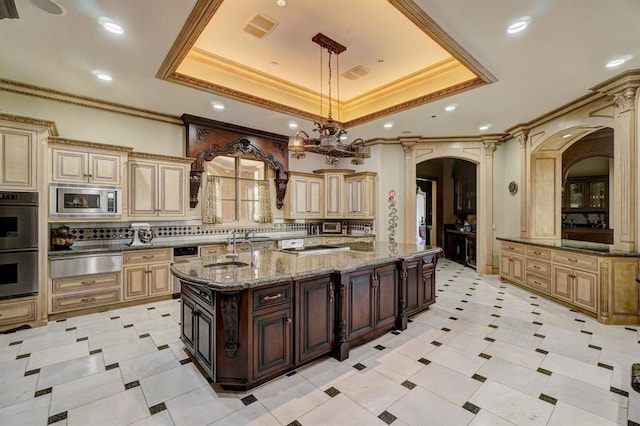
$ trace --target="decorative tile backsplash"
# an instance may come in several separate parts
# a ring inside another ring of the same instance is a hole
[[[320,222],[294,223],[275,223],[269,226],[234,228],[216,228],[196,224],[162,223],[152,223],[151,227],[155,238],[168,237],[210,236],[214,237],[226,235],[233,230],[240,234],[251,232],[255,235],[294,232],[306,233],[310,224],[320,224]],[[95,223],[85,224],[67,224],[70,233],[75,237],[76,241],[105,241],[125,239],[131,239],[133,235],[133,229],[121,223]],[[345,221],[350,231],[360,231],[373,226],[373,222],[359,221]],[[61,224],[50,224],[51,230],[57,228]]]

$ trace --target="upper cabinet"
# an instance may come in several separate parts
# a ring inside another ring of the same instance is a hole
[[[24,130],[7,127],[0,127],[0,189],[7,190],[34,191],[37,189],[36,173],[37,168],[36,164],[37,152],[37,133],[34,131]]]
[[[565,184],[564,191],[563,213],[576,212],[583,212],[604,213],[608,212],[609,200],[609,189],[608,176],[597,176],[593,177],[584,177],[568,178]]]
[[[59,182],[119,186],[123,183],[123,166],[126,161],[128,152],[133,148],[58,138],[49,138],[51,162],[51,182]]]
[[[324,174],[324,187],[325,191],[324,202],[325,209],[324,210],[324,216],[327,218],[341,218],[344,214],[344,193],[343,189],[344,183],[344,173],[329,172],[329,173]]]
[[[351,219],[375,219],[375,197],[377,189],[377,174],[372,172],[360,172],[351,174],[344,175],[346,208],[344,218]]]
[[[322,218],[324,214],[323,207],[323,177],[307,173],[289,172],[289,182],[284,204],[284,217],[292,219],[303,218]]]
[[[457,216],[476,215],[476,166],[470,162],[462,160],[457,160],[452,169],[452,175],[454,186],[454,212]]]
[[[163,220],[169,218],[181,219],[186,217],[187,211],[187,203],[189,168],[193,159],[189,158],[161,156],[156,155],[132,153],[130,157],[128,172],[129,183],[128,188],[128,217],[151,220]]]

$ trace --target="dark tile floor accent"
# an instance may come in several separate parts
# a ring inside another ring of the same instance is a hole
[[[151,414],[152,415],[156,414],[167,409],[167,408],[164,402],[163,402],[148,408]]]
[[[25,377],[28,376],[35,374],[38,374],[40,371],[39,367],[38,369],[30,370],[25,372],[24,375]]]
[[[358,364],[353,365],[353,369],[354,368],[358,370],[362,370],[367,368],[366,366],[360,363],[356,363]]]
[[[548,351],[538,348],[536,348],[535,351],[542,354],[547,355],[548,353]]]
[[[401,334],[401,332],[396,330],[395,330],[390,332],[392,333],[390,334],[397,335]]]
[[[298,371],[293,370],[295,371],[291,371],[286,374],[287,377],[290,377],[298,373],[296,372]]]
[[[257,398],[252,394],[251,394],[241,398],[241,400],[245,406],[247,406],[257,401]]]
[[[434,341],[431,342],[432,345],[436,346],[440,346],[443,344],[439,342],[434,340]]]
[[[139,337],[140,339],[148,337],[150,337],[150,334],[149,333],[145,333],[141,335],[139,335]]]
[[[83,337],[76,339],[76,342],[86,341],[88,340],[88,336],[84,336],[86,337]]]
[[[485,337],[484,340],[487,341],[491,342],[495,342],[495,339],[490,337]]]
[[[106,371],[114,369],[119,367],[119,365],[118,363],[115,363],[105,366],[105,369]]]
[[[536,322],[538,321],[533,321],[533,324],[542,326],[543,324],[544,323]]]
[[[547,402],[553,405],[556,405],[557,401],[557,399],[547,395],[541,393],[539,397],[540,400]]]
[[[584,334],[591,335],[593,335],[593,333],[589,331],[585,330],[581,330],[580,332]]]
[[[534,336],[537,337],[541,338],[545,338],[546,336],[536,333],[534,333]]]
[[[627,391],[619,389],[614,387],[610,387],[610,392],[615,393],[622,396],[627,397],[629,397],[629,393]]]
[[[494,324],[489,324],[488,327],[496,329],[498,328],[498,326]]]
[[[603,349],[599,346],[594,345],[590,344],[587,346],[592,349],[598,350],[602,350]]]
[[[46,424],[51,424],[67,419],[67,411],[48,417],[48,423]]]
[[[76,330],[76,327],[72,327],[65,329],[65,331],[71,331]]]
[[[488,360],[492,358],[492,356],[488,354],[484,353],[480,353],[478,356],[480,357]]]
[[[429,365],[431,362],[431,361],[425,358],[421,358],[417,361],[425,365]]]
[[[302,424],[296,420],[293,420],[295,421],[289,423],[287,426],[302,426]]]
[[[50,387],[48,388],[39,390],[35,392],[34,397],[34,398],[38,398],[37,397],[52,393],[52,387]]]
[[[11,346],[18,345],[22,343],[22,340],[19,340],[17,341],[12,342],[8,345]]]
[[[159,349],[157,350],[162,350],[169,349],[169,345],[167,344],[162,345],[157,347]]]
[[[610,370],[613,370],[614,368],[615,367],[602,363],[598,362],[597,366],[603,368]]]
[[[474,374],[471,378],[481,382],[485,382],[487,379],[487,378],[478,374]]]
[[[16,358],[16,360],[30,357],[30,353],[26,354],[18,355]]]
[[[386,347],[382,345],[376,345],[374,348],[381,351],[385,349],[386,349]]]
[[[187,364],[193,361],[189,358],[185,358],[185,359],[180,360],[180,364],[183,365]]]
[[[133,324],[127,324],[122,326],[124,327],[122,328],[129,328],[133,327]]]
[[[417,385],[412,382],[408,380],[406,380],[400,384],[410,390],[416,387]]]
[[[140,382],[138,380],[125,384],[125,390],[126,390],[140,386]]]
[[[324,391],[326,394],[333,398],[339,394],[340,394],[340,391],[334,387],[330,387]]]
[[[102,349],[100,348],[98,349],[92,350],[88,353],[91,355],[97,354],[102,352]]]
[[[115,317],[110,317],[111,320],[115,320],[121,318],[118,316],[113,316]]]
[[[548,370],[542,368],[538,368],[536,371],[542,374],[544,374],[550,376],[552,375],[552,372]]]
[[[452,330],[446,327],[442,327],[441,330],[446,332],[450,332]]]
[[[388,425],[393,423],[397,418],[397,417],[387,411],[385,411],[381,413],[378,417],[380,419]]]
[[[465,410],[472,412],[470,413],[476,414],[480,411],[480,407],[477,406],[469,402],[465,402],[465,403],[462,408],[467,409]]]

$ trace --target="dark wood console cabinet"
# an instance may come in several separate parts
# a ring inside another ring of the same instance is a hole
[[[476,244],[476,238],[475,233],[471,232],[452,230],[445,230],[445,257],[450,260],[454,261],[461,264],[475,268],[476,264],[476,252],[475,248]]]
[[[401,280],[400,304],[400,312],[397,324],[398,329],[403,330],[407,328],[408,317],[416,314],[426,309],[435,302],[435,269],[437,262],[437,255],[427,255],[420,258],[407,261],[401,261],[399,267]]]

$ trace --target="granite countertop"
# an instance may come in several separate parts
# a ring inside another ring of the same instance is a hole
[[[403,259],[409,259],[428,254],[434,254],[442,252],[439,247],[411,244],[391,244],[383,242],[375,242],[368,246],[369,251],[362,251],[354,249],[317,255],[300,256],[275,250],[258,250],[253,253],[255,257],[255,266],[220,268],[210,267],[213,263],[228,262],[232,260],[224,255],[210,256],[177,262],[171,265],[171,272],[179,278],[197,284],[204,285],[214,290],[233,291],[262,286],[286,281],[297,280],[334,272],[349,272],[368,267],[372,267]],[[246,252],[239,254],[237,261],[250,264],[252,253]]]
[[[470,236],[474,237],[476,236],[476,232],[474,231],[467,231],[452,229],[446,229],[445,232],[458,234]]]
[[[513,242],[563,250],[582,254],[614,257],[640,257],[640,253],[636,252],[623,252],[614,249],[612,245],[600,243],[586,242],[574,240],[551,240],[529,239],[514,237],[496,237],[497,240]]]
[[[91,242],[75,244],[70,249],[62,250],[49,250],[48,255],[49,259],[55,258],[115,252],[161,248],[168,248],[192,246],[200,246],[221,244],[226,246],[227,242],[226,235],[219,236],[206,239],[200,238],[173,238],[155,239],[148,243],[130,246],[128,241],[121,241],[107,242],[95,244]],[[373,235],[356,235],[350,234],[346,235],[332,234],[317,234],[315,235],[285,236],[269,237],[254,237],[248,239],[253,243],[269,242],[292,239],[323,237],[334,237],[367,238],[375,236]],[[241,236],[237,236],[238,240],[245,238]]]

